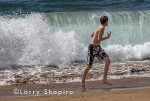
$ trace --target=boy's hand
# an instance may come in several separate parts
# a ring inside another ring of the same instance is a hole
[[[107,38],[110,38],[111,34],[111,30],[109,34],[109,32],[106,33],[108,34]]]

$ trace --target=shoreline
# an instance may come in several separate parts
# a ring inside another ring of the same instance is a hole
[[[9,69],[0,70],[0,85],[12,85],[31,84],[43,84],[62,83],[75,82],[79,82],[82,75],[83,75],[84,69],[86,65],[83,63],[73,63],[69,65],[61,65],[58,67],[52,67],[43,65],[43,66],[23,66],[17,67],[17,65],[15,70],[15,68]],[[108,79],[114,79],[129,78],[150,77],[150,60],[146,60],[144,61],[132,61],[118,62],[114,62],[110,65],[110,69],[108,75]],[[92,66],[94,67],[89,71],[87,78],[87,80],[91,81],[92,80],[100,80],[103,78],[104,64],[102,63],[96,63]]]

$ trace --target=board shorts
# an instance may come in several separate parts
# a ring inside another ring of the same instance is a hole
[[[88,52],[87,61],[87,65],[92,65],[95,57],[99,58],[98,59],[98,60],[102,60],[106,57],[109,57],[106,53],[101,47],[100,45],[94,45],[90,44],[88,47]]]

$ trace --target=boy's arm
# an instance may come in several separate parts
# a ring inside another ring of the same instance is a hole
[[[110,38],[111,34],[111,32],[109,33],[108,34],[106,37],[103,37],[104,31],[105,30],[101,29],[103,31],[100,31],[99,37],[101,38],[98,38],[102,41]]]
[[[97,32],[99,34],[98,37],[98,41],[103,41],[104,39],[103,35],[104,33],[104,28],[100,28]]]

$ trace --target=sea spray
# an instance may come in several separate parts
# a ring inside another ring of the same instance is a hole
[[[1,27],[0,29],[1,31],[0,35],[2,36],[1,39],[1,52],[0,54],[5,57],[1,59],[1,63],[25,64],[32,65],[36,65],[40,64],[41,65],[52,64],[57,65],[63,63],[68,63],[77,59],[82,60],[83,60],[83,57],[86,52],[84,52],[84,48],[85,48],[84,44],[79,42],[75,34],[75,31],[64,32],[60,29],[49,25],[44,15],[40,14],[32,14],[22,17],[12,18],[10,19],[1,17],[1,23],[0,21]]]

